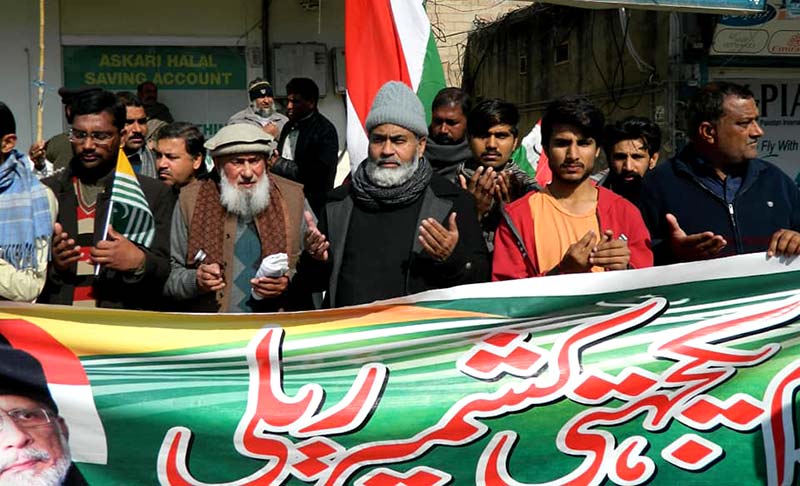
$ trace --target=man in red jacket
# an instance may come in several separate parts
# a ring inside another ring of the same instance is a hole
[[[493,280],[503,280],[547,275],[615,270],[652,266],[653,262],[649,235],[638,209],[627,200],[602,187],[596,187],[589,178],[601,149],[604,120],[603,113],[584,98],[568,97],[557,100],[549,105],[542,120],[542,141],[553,176],[551,183],[541,191],[532,193],[506,206],[506,216],[496,232],[493,265]]]

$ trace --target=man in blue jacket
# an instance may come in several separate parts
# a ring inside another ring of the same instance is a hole
[[[667,163],[660,165],[645,178],[641,200],[642,214],[651,233],[656,265],[706,259],[767,250],[768,257],[800,255],[800,192],[794,182],[775,166],[757,157],[758,140],[765,134],[758,122],[759,112],[752,93],[746,88],[729,82],[716,82],[704,86],[690,103],[688,113],[689,145]]]

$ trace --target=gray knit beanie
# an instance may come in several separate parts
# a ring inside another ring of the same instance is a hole
[[[424,108],[416,94],[404,83],[397,81],[390,81],[383,85],[375,96],[372,106],[366,120],[366,128],[369,133],[377,126],[388,123],[400,126],[410,131],[419,137],[427,136],[428,130]]]

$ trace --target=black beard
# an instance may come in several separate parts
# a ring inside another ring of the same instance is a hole
[[[642,177],[637,173],[631,174],[634,178],[630,181],[625,181],[622,176],[610,170],[609,175],[609,188],[614,192],[622,196],[631,201],[638,199],[642,185]]]
[[[116,157],[112,160],[106,161],[92,168],[85,167],[77,154],[72,161],[72,172],[80,181],[87,183],[93,183],[99,181],[113,172],[116,166]]]

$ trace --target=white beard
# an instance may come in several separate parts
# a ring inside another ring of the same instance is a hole
[[[220,186],[221,192],[221,205],[229,212],[235,214],[243,221],[249,221],[268,207],[270,198],[270,189],[269,180],[265,173],[252,189],[246,189],[240,188],[230,183],[226,177],[222,173]]]
[[[399,167],[393,168],[388,168],[378,165],[385,160],[379,159],[377,160],[367,159],[366,173],[370,180],[376,185],[383,188],[388,188],[400,186],[409,180],[417,169],[419,165],[419,157],[415,154],[414,159],[409,162],[400,161]]]
[[[274,114],[275,110],[274,104],[267,108],[260,108],[256,106],[255,102],[252,102],[251,105],[254,112],[259,116],[264,118],[268,118]]]
[[[58,433],[62,449],[62,455],[51,468],[45,470],[39,471],[28,469],[12,475],[4,474],[0,479],[0,486],[61,486],[66,478],[68,471],[71,466],[71,456],[68,442],[64,436],[58,429],[53,433]],[[33,458],[39,458],[42,460],[50,460],[50,454],[35,448],[28,448],[21,453]]]

